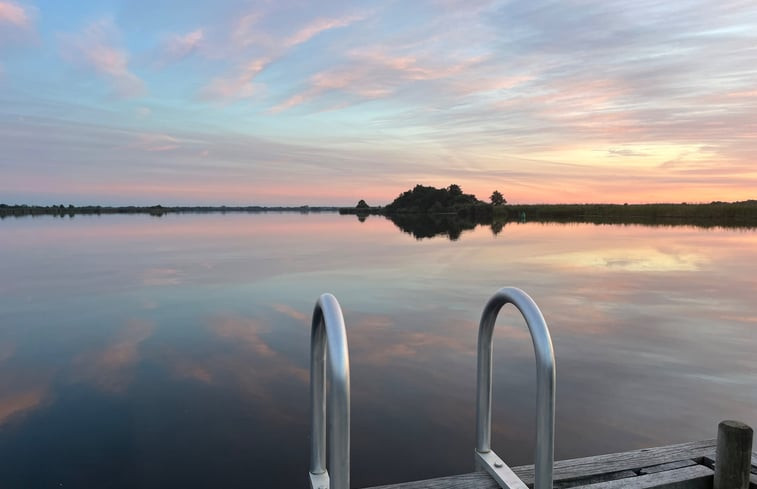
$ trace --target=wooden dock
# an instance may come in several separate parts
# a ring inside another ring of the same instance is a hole
[[[709,440],[582,458],[558,461],[554,465],[554,489],[560,489],[649,489],[653,488],[676,489],[708,489],[713,487],[717,440]],[[405,483],[377,486],[371,489],[499,489],[498,483],[484,471]],[[534,465],[512,467],[513,472],[532,488],[534,478]],[[757,453],[751,451],[751,469],[749,489],[757,489]]]

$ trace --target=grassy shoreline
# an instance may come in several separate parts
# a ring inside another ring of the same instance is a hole
[[[691,224],[701,226],[718,226],[753,227],[757,226],[757,201],[749,201],[728,203],[724,202],[714,202],[706,204],[587,204],[539,205],[508,205],[501,209],[495,208],[493,216],[512,220],[520,220],[524,217],[529,221],[572,222],[614,223],[665,224]]]

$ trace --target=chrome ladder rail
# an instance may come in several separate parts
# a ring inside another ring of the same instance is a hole
[[[513,304],[526,320],[534,346],[537,368],[537,392],[535,470],[534,489],[552,489],[554,452],[555,380],[555,363],[553,347],[548,327],[536,303],[522,290],[512,287],[505,287],[496,292],[485,306],[479,327],[477,371],[476,442],[475,455],[477,463],[494,478],[503,488],[516,489],[527,489],[527,487],[495,453],[491,448],[492,347],[493,331],[498,312],[506,304]]]
[[[348,346],[344,321],[339,303],[333,295],[327,293],[321,295],[316,303],[312,317],[310,378],[311,392],[311,457],[309,475],[311,489],[349,489],[350,469],[350,372]],[[327,428],[329,441],[328,452],[330,473],[326,466]],[[328,400],[326,397],[326,379],[328,375]],[[328,401],[328,420],[326,420],[327,410]]]

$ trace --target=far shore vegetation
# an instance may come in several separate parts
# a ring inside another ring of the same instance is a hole
[[[243,212],[251,213],[284,212],[308,213],[327,212],[355,215],[363,222],[369,215],[381,215],[391,220],[401,229],[419,239],[440,235],[455,239],[464,231],[483,225],[491,226],[493,234],[498,234],[506,224],[513,222],[542,222],[607,224],[682,225],[709,227],[757,228],[757,200],[737,202],[632,204],[510,204],[500,190],[493,190],[487,201],[479,200],[475,195],[465,193],[459,185],[453,184],[445,188],[418,185],[402,193],[387,206],[371,206],[363,199],[354,207],[309,206],[287,207],[247,206],[94,206],[55,205],[45,206],[0,204],[0,218],[47,215],[58,217],[72,217],[78,215],[127,214],[147,214],[158,217],[173,213],[220,213]]]
[[[508,222],[538,222],[661,225],[669,226],[686,225],[701,227],[724,227],[757,228],[757,200],[737,202],[633,204],[508,204],[503,194],[497,190],[493,191],[488,202],[482,201],[471,194],[465,194],[459,186],[454,184],[442,189],[420,185],[402,193],[389,205],[381,207],[372,207],[362,199],[355,208],[339,208],[341,214],[356,214],[361,221],[369,215],[382,215],[391,220],[401,229],[420,239],[437,235],[445,235],[454,240],[464,231],[479,225],[490,225],[493,233],[497,235]]]

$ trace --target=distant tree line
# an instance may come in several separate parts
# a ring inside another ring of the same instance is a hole
[[[704,227],[721,226],[752,227],[757,226],[757,199],[739,202],[713,202],[706,204],[581,204],[508,205],[504,215],[508,219],[516,219],[520,216],[524,216],[530,221],[612,223],[665,224],[684,224]]]
[[[0,204],[0,218],[12,216],[29,216],[42,215],[63,216],[112,214],[149,214],[155,216],[160,216],[170,213],[211,213],[244,212],[256,213],[269,212],[297,212],[301,213],[320,212],[337,212],[339,207],[313,206],[283,207],[253,206],[174,206],[168,207],[160,205],[148,206],[91,206],[57,205],[45,206]]]

